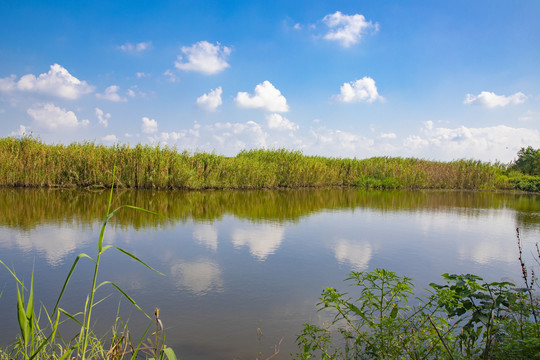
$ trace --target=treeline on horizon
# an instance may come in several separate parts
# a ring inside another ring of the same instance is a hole
[[[333,158],[304,155],[300,152],[283,149],[268,150],[264,149],[240,151],[234,158],[203,152],[191,153],[164,146],[137,145],[133,147],[123,144],[107,146],[90,142],[48,145],[30,136],[0,138],[0,186],[21,187],[111,187],[113,178],[112,173],[115,168],[115,186],[125,188],[154,189],[261,189],[340,186],[382,189],[448,189],[471,190],[511,190],[540,191],[540,177],[536,175],[526,175],[511,166],[498,163],[494,164],[475,160],[459,160],[448,162],[431,161],[417,158],[379,157],[364,159]]]

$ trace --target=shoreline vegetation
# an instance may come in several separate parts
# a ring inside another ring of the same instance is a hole
[[[362,159],[333,158],[303,155],[300,151],[259,149],[242,151],[232,158],[211,153],[190,153],[165,146],[137,145],[133,147],[123,144],[107,146],[89,142],[50,145],[30,136],[0,138],[0,186],[9,187],[85,187],[108,188],[112,185],[112,169],[116,163],[116,176],[115,187],[138,189],[177,189],[192,190],[215,189],[267,189],[340,186],[379,189],[505,190],[540,191],[540,176],[526,175],[514,169],[508,164],[490,163],[474,160],[459,160],[443,162],[412,158],[388,157],[377,157]]]

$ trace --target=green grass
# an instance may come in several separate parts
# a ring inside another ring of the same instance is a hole
[[[68,145],[48,145],[31,137],[14,138],[9,137],[0,139],[0,186],[27,187],[110,187],[113,164],[117,163],[115,187],[149,189],[265,189],[336,186],[350,186],[381,189],[441,189],[502,190],[515,189],[529,191],[540,191],[540,177],[526,177],[519,172],[507,170],[506,166],[471,160],[458,160],[450,162],[441,162],[410,158],[377,157],[365,159],[331,158],[304,155],[300,152],[282,149],[242,151],[233,158],[214,154],[181,152],[173,148],[160,146],[137,145],[133,147],[123,144],[110,147],[89,142],[75,143]]]

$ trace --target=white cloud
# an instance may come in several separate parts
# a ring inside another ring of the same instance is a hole
[[[519,117],[518,120],[521,121],[525,122],[535,120],[539,118],[540,118],[540,113],[537,113],[530,110],[528,110],[525,114]]]
[[[245,123],[218,123],[205,127],[204,131],[212,135],[213,140],[218,142],[220,145],[237,149],[237,151],[247,148],[261,148],[266,147],[266,143],[268,134],[264,132],[261,126],[257,122],[249,121]]]
[[[102,94],[96,94],[96,97],[102,99],[111,101],[116,102],[124,102],[128,100],[124,97],[121,97],[118,93],[119,89],[121,88],[117,85],[112,85],[108,87],[107,87],[104,93]]]
[[[57,129],[61,130],[65,128],[75,128],[81,126],[85,126],[89,124],[89,120],[84,120],[78,121],[76,115],[71,111],[66,111],[66,109],[57,107],[50,103],[39,105],[27,110],[28,115],[32,117],[37,125],[46,128],[54,130]]]
[[[526,102],[527,96],[521,92],[518,92],[514,94],[509,96],[501,95],[496,95],[495,93],[483,91],[477,97],[471,94],[467,94],[465,101],[464,99],[464,104],[477,105],[489,108],[502,107],[509,105],[513,105],[520,104]]]
[[[168,82],[174,83],[179,81],[176,75],[169,69],[167,69],[163,74],[167,79]]]
[[[302,29],[302,25],[299,23],[294,23],[296,24],[292,27],[296,30],[300,30]]]
[[[231,155],[235,155],[240,151],[246,149],[266,147],[269,135],[265,132],[260,124],[252,121],[242,123],[233,123],[229,122],[221,123],[216,123],[202,127],[195,122],[192,128],[184,129],[174,132],[163,132],[151,138],[152,142],[159,142],[163,144],[175,144],[180,148],[196,151],[216,151],[223,154]]]
[[[404,149],[414,156],[428,156],[429,158],[448,161],[463,158],[472,158],[487,161],[497,161],[508,162],[514,159],[519,149],[528,145],[540,143],[540,133],[537,129],[514,128],[503,125],[481,128],[471,128],[463,126],[456,128],[436,128],[432,122],[428,120],[420,131],[420,135],[411,135],[403,141]]]
[[[152,46],[151,40],[147,42],[142,42],[134,44],[133,44],[129,42],[123,45],[119,46],[120,49],[125,52],[132,53],[139,53],[146,50],[150,49]]]
[[[139,97],[146,97],[147,94],[139,90],[137,86],[135,85],[130,87],[127,92],[127,95],[132,98]]]
[[[12,132],[10,136],[15,137],[20,137],[29,134],[29,127],[22,125],[20,125],[17,131]]]
[[[96,107],[95,110],[95,114],[98,119],[99,124],[105,127],[105,128],[108,127],[108,121],[111,117],[110,113],[106,113],[106,114],[100,109]]]
[[[238,92],[235,101],[237,105],[242,108],[251,108],[262,109],[271,112],[285,112],[289,111],[289,107],[285,98],[278,89],[277,89],[268,81],[264,81],[264,82],[256,86],[254,95],[251,95],[246,92]]]
[[[203,73],[209,75],[221,72],[230,66],[225,59],[231,54],[231,49],[218,43],[214,45],[206,41],[201,41],[189,47],[185,46],[181,48],[182,53],[187,57],[187,62],[182,62],[183,57],[179,54],[178,59],[175,63],[175,67],[181,70],[188,71],[194,71]]]
[[[14,75],[9,76],[11,77],[1,78],[0,79],[0,92],[4,92],[8,93],[14,91],[16,88],[16,80],[15,82],[16,76]]]
[[[380,138],[385,139],[393,139],[397,138],[397,135],[394,133],[381,133]]]
[[[361,79],[347,83],[343,84],[340,89],[341,90],[340,94],[334,97],[339,101],[347,103],[362,102],[366,102],[371,103],[377,101],[384,101],[384,98],[378,94],[378,91],[375,82],[372,78],[366,76]]]
[[[267,124],[268,124],[268,128],[272,129],[283,130],[290,130],[294,131],[299,129],[299,126],[295,123],[290,121],[286,118],[277,113],[273,113],[266,116]]]
[[[363,34],[370,30],[378,31],[378,24],[374,24],[370,21],[366,21],[365,17],[359,14],[351,15],[345,15],[338,11],[333,14],[326,15],[323,19],[323,22],[329,27],[329,32],[324,37],[326,40],[337,41],[344,47],[349,47],[359,42]]]
[[[323,152],[325,153],[321,155],[334,156],[347,156],[349,157],[357,154],[370,155],[374,153],[374,140],[357,134],[336,129],[329,129],[323,126],[316,129],[310,129],[311,141],[306,141],[307,147],[312,153]]]
[[[158,125],[156,120],[152,119],[150,119],[147,117],[143,117],[142,119],[142,123],[141,128],[142,132],[146,134],[151,134],[156,133],[158,129]]]
[[[222,104],[222,99],[221,97],[222,93],[222,89],[223,88],[219,87],[211,91],[207,94],[204,94],[198,98],[197,98],[196,102],[199,108],[212,112],[216,111],[218,107]]]
[[[71,75],[63,66],[54,63],[50,68],[49,72],[40,74],[38,77],[32,74],[23,75],[17,82],[14,74],[6,78],[0,79],[0,91],[9,93],[14,91],[31,92],[39,93],[67,99],[77,99],[83,95],[93,91],[94,87],[87,84],[86,81],[82,81]]]
[[[107,135],[101,138],[102,141],[108,143],[116,143],[120,140],[115,136],[117,135],[110,134],[112,135]]]
[[[142,72],[137,72],[136,75],[136,77],[140,79],[141,78],[151,77],[150,76],[152,75]]]

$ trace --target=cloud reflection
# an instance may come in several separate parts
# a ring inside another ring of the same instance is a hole
[[[209,224],[197,224],[194,226],[193,235],[194,239],[200,244],[216,252],[218,245],[218,235],[217,231],[213,225]]]
[[[277,250],[284,238],[284,228],[274,224],[246,224],[245,227],[233,230],[232,235],[232,241],[234,246],[237,247],[248,246],[251,255],[255,257],[258,261],[263,261]]]
[[[91,240],[92,235],[81,231],[80,229],[69,227],[60,226],[56,227],[46,226],[38,226],[33,230],[25,232],[15,232],[12,237],[8,237],[0,236],[0,247],[6,247],[17,246],[25,252],[35,251],[45,258],[48,263],[53,267],[61,265],[65,257],[73,253],[77,248],[81,248],[86,243]]]
[[[185,262],[172,265],[170,270],[171,276],[176,282],[177,286],[184,288],[196,295],[201,296],[205,295],[212,291],[221,292],[223,288],[222,272],[217,263],[205,259],[193,262]]]
[[[367,242],[354,242],[344,239],[339,239],[334,249],[336,258],[340,264],[349,264],[354,270],[358,271],[362,271],[367,269],[370,260],[372,256],[372,249],[371,245]]]
[[[493,261],[500,261],[509,263],[513,263],[517,261],[517,245],[513,242],[491,241],[480,241],[476,243],[470,242],[466,244],[461,244],[458,248],[459,259],[469,259],[479,264],[486,265]]]

